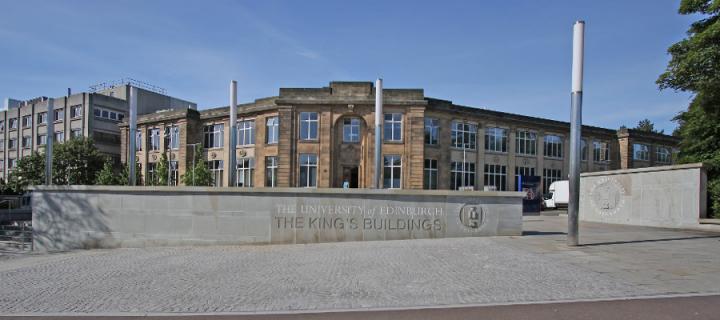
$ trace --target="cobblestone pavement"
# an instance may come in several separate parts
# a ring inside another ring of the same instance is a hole
[[[575,248],[564,247],[564,217],[527,217],[525,224],[528,236],[315,244],[307,245],[229,246],[100,250],[81,251],[59,254],[6,256],[0,260],[0,313],[91,313],[96,312],[203,313],[410,307],[437,305],[481,304],[625,297],[683,293],[705,293],[720,292],[720,234],[594,224],[584,224],[580,235],[586,246]]]

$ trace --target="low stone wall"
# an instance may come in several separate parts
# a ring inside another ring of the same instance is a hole
[[[250,189],[226,188],[166,187],[54,186],[36,186],[32,196],[34,239],[37,250],[62,250],[82,248],[144,247],[169,245],[303,243],[507,235],[522,235],[522,199],[525,194],[518,192],[430,191],[394,190],[260,188]]]
[[[699,225],[699,218],[706,218],[707,195],[705,170],[701,164],[680,165],[587,173],[581,174],[580,213],[580,220],[585,221],[673,228],[695,227]]]

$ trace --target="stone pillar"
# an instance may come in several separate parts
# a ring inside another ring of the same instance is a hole
[[[407,125],[409,134],[405,136],[404,142],[406,145],[406,157],[408,161],[406,166],[407,178],[402,178],[408,183],[402,185],[409,189],[423,189],[424,165],[424,116],[425,106],[414,106],[408,108],[406,115]]]
[[[536,175],[541,177],[541,183],[544,183],[544,179],[542,179],[543,175],[544,165],[544,142],[545,132],[542,130],[538,130],[536,138],[537,138],[536,155]]]
[[[618,131],[619,155],[620,169],[629,169],[633,167],[632,160],[632,142],[630,138],[629,131],[626,129],[622,129]]]
[[[278,167],[277,171],[278,175],[277,187],[287,187],[296,186],[294,174],[297,170],[296,166],[295,151],[296,139],[295,120],[293,106],[278,106],[279,131],[278,152]]]
[[[486,124],[482,123],[478,123],[478,131],[477,136],[478,144],[478,148],[476,164],[476,186],[477,190],[484,190],[484,176],[485,154],[485,130]]]

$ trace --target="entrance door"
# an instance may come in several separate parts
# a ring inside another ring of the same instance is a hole
[[[357,166],[354,166],[350,167],[343,167],[343,184],[340,185],[342,186],[346,180],[349,184],[349,188],[358,188],[358,176],[359,170]]]

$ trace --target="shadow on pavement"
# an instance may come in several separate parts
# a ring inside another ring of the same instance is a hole
[[[592,246],[615,245],[620,244],[643,243],[662,242],[671,241],[686,240],[703,239],[716,238],[720,238],[720,236],[701,236],[697,237],[691,237],[673,238],[655,239],[641,240],[619,241],[606,242],[594,243],[590,243],[582,244],[582,246]]]

